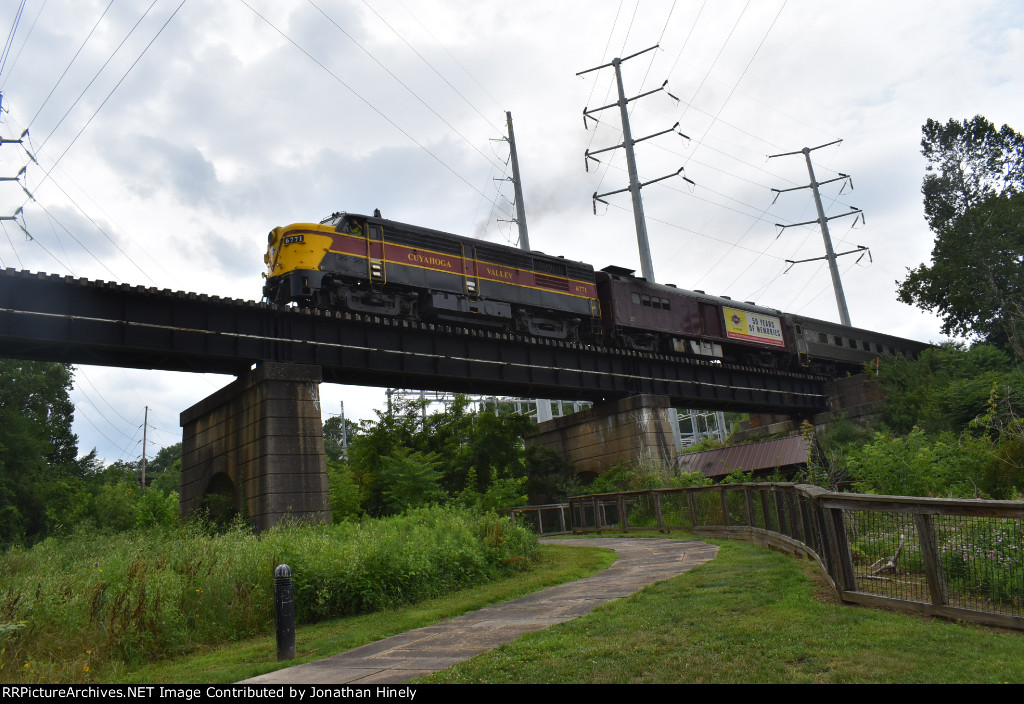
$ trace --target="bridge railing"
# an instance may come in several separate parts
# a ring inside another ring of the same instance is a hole
[[[816,560],[842,601],[885,607],[1024,630],[1024,502],[948,499],[833,493],[814,486],[785,483],[750,483],[574,496],[564,506],[567,528],[559,526],[552,506],[534,507],[545,511],[541,533],[688,529],[697,535],[747,540]],[[534,527],[540,529],[542,514],[537,511]]]

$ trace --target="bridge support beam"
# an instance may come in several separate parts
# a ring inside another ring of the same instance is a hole
[[[593,477],[604,473],[618,463],[644,461],[674,463],[676,455],[675,440],[670,417],[673,412],[668,396],[640,395],[617,401],[593,406],[589,409],[557,418],[538,424],[538,434],[531,439],[531,443],[553,450],[574,464],[581,478]]]
[[[242,512],[256,530],[266,530],[288,517],[304,521],[329,522],[330,514],[319,395],[321,372],[318,366],[272,363],[262,363],[254,369],[182,413],[180,418],[183,434],[180,509],[183,516],[207,508],[214,516],[233,511]]]

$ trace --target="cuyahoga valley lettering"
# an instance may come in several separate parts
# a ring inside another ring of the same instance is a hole
[[[430,255],[424,255],[413,252],[410,252],[407,256],[408,261],[424,264],[435,267],[439,267],[449,269],[453,268],[450,260]]]
[[[513,280],[513,275],[511,271],[504,270],[500,269],[495,269],[491,267],[485,267],[485,270],[489,276],[496,278],[501,278],[509,280]]]

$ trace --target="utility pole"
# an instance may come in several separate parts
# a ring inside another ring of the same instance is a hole
[[[860,246],[856,249],[836,255],[834,251],[828,227],[829,220],[850,215],[859,216],[864,221],[863,213],[860,209],[851,207],[850,212],[830,217],[825,216],[818,186],[837,181],[848,180],[852,189],[852,180],[847,173],[821,183],[816,181],[810,154],[814,150],[840,143],[843,140],[836,140],[830,143],[811,148],[805,147],[799,151],[768,156],[772,158],[798,154],[804,154],[810,179],[810,185],[786,189],[772,189],[776,194],[776,199],[780,193],[811,187],[814,198],[818,219],[789,225],[776,224],[781,228],[805,225],[816,222],[820,225],[826,253],[825,258],[828,262],[841,323],[846,326],[852,326],[836,260],[838,256],[860,252],[862,257],[867,248]],[[820,260],[822,256],[817,258],[796,261],[786,260],[791,266],[797,263]]]
[[[142,456],[141,479],[141,487],[143,491],[146,489],[146,445],[148,418],[148,407],[146,405],[144,415],[142,447]]]
[[[348,443],[347,430],[347,423],[345,417],[343,401],[340,401],[340,412],[342,436],[342,457],[347,460]]]
[[[512,116],[510,111],[506,111],[508,134],[508,139],[510,150],[516,210],[516,220],[519,232],[519,243],[522,250],[530,251],[530,246],[526,221],[525,210],[516,146],[513,128]]]
[[[648,281],[654,282],[654,271],[640,190],[643,186],[678,175],[683,171],[682,167],[675,173],[643,183],[639,181],[634,149],[635,143],[677,130],[678,122],[670,129],[636,140],[632,138],[627,105],[630,102],[665,89],[667,80],[660,88],[626,99],[621,73],[622,62],[658,48],[657,45],[623,58],[615,58],[611,62],[577,73],[578,76],[610,66],[614,68],[619,99],[614,103],[592,110],[584,109],[584,126],[588,127],[587,118],[597,121],[591,114],[616,106],[619,108],[623,134],[623,143],[615,146],[591,152],[588,148],[585,153],[585,164],[589,171],[589,160],[600,161],[592,155],[625,147],[629,180],[629,187],[601,194],[595,192],[593,196],[595,211],[597,200],[607,204],[603,197],[629,190],[632,196],[633,210],[643,277]],[[676,97],[665,91],[669,96],[678,101]],[[684,177],[690,184],[694,183]]]
[[[514,135],[511,111],[506,111],[508,134],[508,138],[513,175],[512,179],[514,187],[516,211],[516,220],[519,230],[519,247],[525,251],[530,251],[530,246],[525,214],[525,206],[522,189],[522,183],[520,175],[516,145]],[[538,422],[542,422],[552,419],[551,399],[535,399]]]

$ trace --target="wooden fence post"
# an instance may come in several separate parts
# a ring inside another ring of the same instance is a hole
[[[768,491],[759,487],[758,492],[762,507],[762,514],[764,522],[764,528],[767,530],[772,531],[773,529],[768,501]]]
[[[948,592],[946,579],[940,557],[934,529],[933,515],[916,513],[913,515],[919,537],[919,542],[924,560],[927,579],[932,603],[936,605],[944,605],[948,603]]]
[[[661,501],[661,493],[657,491],[652,491],[652,497],[654,502],[654,506],[657,526],[659,532],[666,532],[665,530],[662,512]]]
[[[844,591],[857,591],[856,577],[842,509],[838,508],[826,509],[826,514],[830,529],[830,533],[834,538],[836,546],[836,573],[833,577],[841,594]]]

